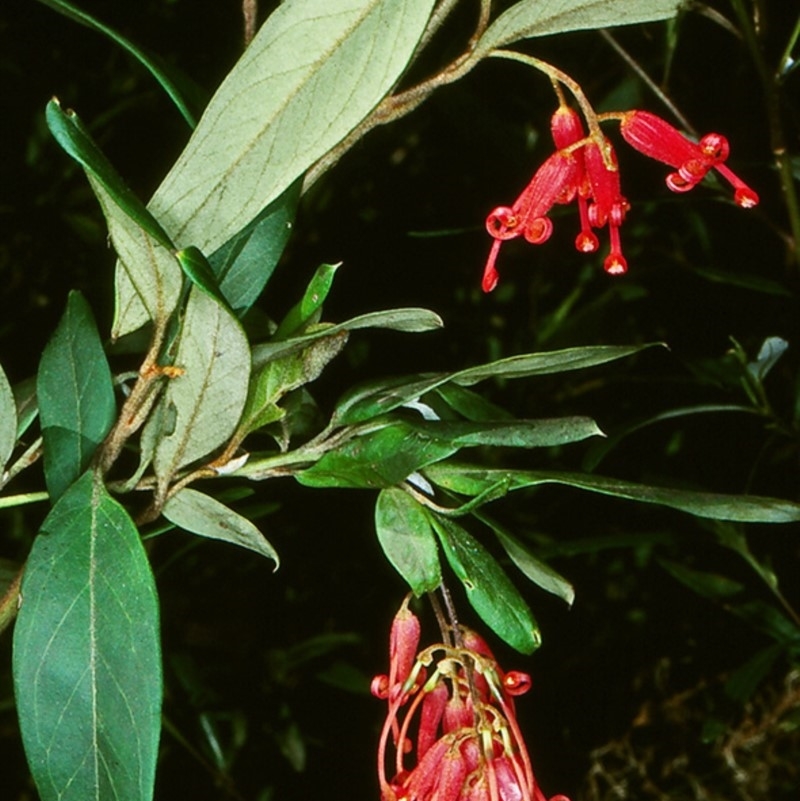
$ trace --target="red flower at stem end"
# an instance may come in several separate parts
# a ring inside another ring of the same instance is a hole
[[[676,172],[667,175],[666,184],[674,192],[687,192],[701,181],[711,169],[715,169],[734,187],[734,202],[744,208],[751,208],[759,203],[758,194],[748,186],[724,164],[730,153],[729,143],[725,137],[716,133],[706,134],[696,144],[663,119],[647,111],[635,110],[624,115],[620,125],[620,130],[623,137],[632,147],[646,155],[676,168]]]
[[[581,229],[575,241],[576,249],[589,254],[599,248],[598,238],[592,229],[608,226],[610,250],[604,261],[604,269],[608,274],[621,275],[627,271],[627,263],[622,253],[620,229],[629,205],[621,193],[619,172],[613,148],[604,135],[596,130],[587,136],[577,111],[561,104],[551,118],[551,132],[557,150],[540,167],[529,184],[511,207],[497,207],[486,219],[487,232],[494,238],[483,274],[482,287],[484,292],[492,292],[499,280],[496,264],[501,242],[521,236],[533,244],[542,244],[552,235],[553,225],[548,214],[553,205],[577,200]],[[717,133],[707,134],[697,142],[693,142],[664,120],[647,111],[636,110],[621,115],[620,130],[625,141],[640,152],[675,168],[666,178],[667,186],[674,192],[688,192],[714,169],[733,186],[735,204],[750,209],[760,201],[757,194],[725,165],[730,150],[727,138]]]
[[[517,671],[503,673],[485,642],[474,632],[463,628],[459,646],[437,643],[421,650],[408,672],[397,665],[401,649],[396,648],[397,619],[404,621],[404,632],[411,613],[405,602],[392,627],[389,676],[379,676],[373,682],[377,696],[388,702],[388,713],[382,729],[378,751],[378,770],[382,801],[546,801],[535,781],[528,753],[517,722],[512,697],[524,694],[530,688],[530,676]]]

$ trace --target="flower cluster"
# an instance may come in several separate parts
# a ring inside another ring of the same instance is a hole
[[[539,168],[528,185],[511,207],[498,207],[489,214],[486,221],[487,231],[494,239],[483,275],[482,287],[485,292],[493,291],[498,281],[496,262],[502,241],[521,236],[533,244],[541,244],[550,237],[554,226],[548,215],[554,205],[577,202],[582,228],[575,241],[576,249],[589,254],[599,248],[599,240],[593,229],[608,227],[610,247],[603,266],[609,274],[618,275],[627,272],[627,263],[622,253],[619,229],[630,206],[621,193],[619,172],[613,145],[598,129],[587,135],[577,112],[562,103],[551,118],[551,131],[556,150]],[[711,133],[693,142],[664,120],[649,112],[636,110],[627,113],[602,115],[604,119],[619,118],[621,135],[626,142],[641,153],[671,166],[677,170],[666,177],[667,186],[674,192],[687,192],[701,181],[713,168],[733,186],[735,203],[746,209],[758,204],[758,195],[724,164],[730,152],[728,141],[721,134]]]
[[[434,644],[417,653],[420,639],[420,623],[409,609],[407,597],[393,621],[390,640],[390,673],[373,679],[372,694],[388,702],[388,714],[382,730],[378,752],[378,769],[382,801],[547,801],[535,782],[529,757],[516,720],[513,697],[528,692],[531,677],[521,672],[502,672],[484,639],[471,630],[461,628],[458,645]],[[569,801],[565,796],[555,796],[549,801]],[[392,765],[388,777],[387,762]]]

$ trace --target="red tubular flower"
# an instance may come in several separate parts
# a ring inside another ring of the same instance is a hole
[[[623,115],[620,130],[623,137],[631,146],[646,155],[676,168],[676,172],[667,175],[666,184],[674,192],[689,191],[702,180],[711,169],[715,169],[734,187],[734,199],[737,205],[746,208],[754,207],[759,201],[758,194],[736,176],[725,164],[730,151],[728,141],[724,136],[715,133],[707,134],[697,143],[691,141],[666,121],[649,112],[636,110]]]
[[[578,157],[578,169],[576,179],[576,199],[578,204],[581,227],[581,231],[576,238],[575,245],[578,250],[585,253],[595,252],[599,246],[598,237],[592,232],[588,212],[588,206],[587,201],[591,194],[591,189],[586,172],[586,167],[581,153]],[[581,120],[577,112],[567,106],[561,105],[551,117],[551,133],[556,147],[560,149],[567,148],[586,138]]]
[[[593,202],[588,211],[590,223],[596,228],[608,225],[610,241],[610,251],[604,262],[604,268],[609,274],[616,275],[624,274],[627,270],[627,262],[622,254],[619,230],[629,206],[628,202],[621,194],[619,173],[615,153],[609,141],[605,140],[602,146],[593,141],[586,145],[584,155],[588,179],[591,187]]]
[[[501,242],[510,239],[522,236],[531,244],[541,244],[549,238],[552,232],[552,223],[547,215],[551,208],[574,189],[578,172],[578,161],[572,154],[557,151],[542,164],[531,181],[511,207],[497,207],[486,218],[486,229],[494,240],[484,271],[482,287],[486,293],[495,289],[499,277],[495,265]]]
[[[484,641],[473,632],[464,628],[459,647],[438,643],[421,650],[409,671],[401,692],[379,692],[388,703],[388,714],[382,730],[378,751],[378,769],[382,801],[546,801],[536,784],[528,755],[515,715],[511,696],[525,693],[531,684],[527,674],[514,671],[503,673]],[[376,683],[381,687],[388,683],[388,677],[379,677]],[[402,619],[408,612],[405,602],[398,617]],[[415,730],[417,734],[416,750],[411,741]],[[428,680],[413,680],[425,674],[429,674]],[[391,742],[394,754],[387,753]],[[392,766],[387,777],[387,762]],[[394,651],[389,660],[396,661]]]

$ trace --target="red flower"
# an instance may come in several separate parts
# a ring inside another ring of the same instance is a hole
[[[754,207],[759,201],[758,194],[740,179],[724,164],[730,151],[727,139],[720,134],[712,133],[702,137],[698,143],[693,142],[664,120],[649,112],[636,110],[623,115],[620,127],[623,138],[633,147],[648,156],[674,167],[677,171],[667,176],[666,184],[673,192],[684,192],[691,189],[702,180],[711,169],[716,169],[734,188],[734,201],[742,208]]]
[[[392,645],[390,657],[390,678],[382,675],[373,681],[373,692],[388,702],[388,714],[382,730],[378,751],[378,770],[382,801],[547,801],[536,785],[528,754],[515,716],[512,696],[522,694],[530,688],[530,676],[516,671],[503,674],[486,643],[474,632],[463,628],[460,645],[435,644],[422,650],[407,672],[397,665],[399,651]],[[408,609],[406,600],[397,616],[404,620],[413,615]],[[413,731],[418,739],[414,748]],[[394,624],[392,642],[396,642]],[[394,754],[390,754],[390,736]],[[561,795],[558,801],[569,801]]]
[[[507,239],[523,236],[532,244],[541,244],[551,236],[553,226],[548,214],[555,203],[577,202],[581,227],[575,242],[577,250],[587,253],[595,252],[600,244],[592,228],[609,227],[610,250],[603,267],[609,274],[618,275],[627,272],[627,263],[622,253],[619,229],[630,206],[621,193],[619,170],[612,144],[596,128],[587,137],[577,111],[561,104],[551,119],[551,132],[557,150],[542,165],[512,207],[497,207],[486,219],[486,229],[494,239],[483,275],[482,287],[485,292],[493,291],[498,281],[496,262],[501,243]],[[632,147],[677,169],[666,178],[667,186],[674,192],[688,191],[703,179],[712,168],[734,186],[734,200],[741,207],[748,208],[758,204],[759,196],[725,165],[730,150],[727,140],[719,134],[707,134],[696,144],[664,120],[648,112],[638,111],[602,115],[602,119],[619,118],[622,136]]]
[[[567,194],[574,193],[579,170],[577,158],[569,152],[557,151],[544,162],[512,207],[498,207],[489,214],[486,221],[487,232],[495,239],[484,272],[482,284],[484,292],[490,292],[496,285],[499,277],[495,265],[500,246],[503,241],[521,236],[533,244],[540,244],[548,239],[552,232],[552,221],[546,216],[550,209]]]

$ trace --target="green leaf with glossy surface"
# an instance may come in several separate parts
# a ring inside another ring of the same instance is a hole
[[[451,519],[431,515],[431,519],[449,564],[467,592],[468,600],[483,621],[499,636],[510,645],[522,653],[530,654],[541,645],[541,637],[537,623],[527,604],[494,558],[479,541]]]
[[[4,371],[0,365],[0,485],[2,481],[2,476],[17,439],[17,410],[13,393]]]
[[[278,340],[283,339],[297,332],[310,322],[318,322],[318,316],[332,286],[337,269],[341,266],[341,262],[336,264],[323,264],[317,269],[308,286],[301,301],[292,307],[280,324],[274,335],[274,339]]]
[[[337,406],[334,417],[338,424],[350,424],[367,420],[418,399],[425,393],[452,382],[460,386],[470,386],[491,378],[522,378],[587,368],[630,356],[654,345],[647,344],[640,346],[599,346],[575,348],[549,352],[517,355],[452,373],[418,375],[379,381],[357,388],[344,396]]]
[[[160,489],[164,489],[178,469],[205,456],[228,440],[239,421],[247,395],[250,372],[250,353],[247,340],[236,318],[203,291],[193,288],[188,300],[175,361],[184,372],[176,378],[170,379],[161,402],[166,410],[165,419],[171,418],[171,429],[160,438],[154,456],[154,466]]]
[[[70,292],[64,315],[43,353],[37,377],[37,391],[43,440],[45,480],[53,502],[84,472],[98,446],[108,433],[116,418],[116,408],[111,375],[90,308],[83,297],[77,292]]]
[[[323,455],[313,466],[299,473],[295,477],[302,485],[318,487],[384,488],[398,484],[422,467],[445,458],[458,450],[458,446],[436,439],[403,422],[396,422],[379,429],[348,440],[340,447]]]
[[[583,29],[595,29],[669,19],[676,15],[683,0],[536,0],[521,0],[498,17],[483,34],[477,45],[477,52],[482,54],[522,39]]]
[[[22,602],[14,632],[13,668],[17,711],[27,758],[42,801],[151,801],[159,740],[162,690],[157,596],[153,577],[137,531],[124,509],[112,499],[92,473],[86,473],[63,495],[44,522],[30,552],[22,584]]]
[[[404,579],[417,597],[438,587],[442,577],[436,538],[427,515],[422,507],[402,489],[389,488],[381,491],[376,502],[375,515],[376,530],[379,542],[387,559]]]
[[[205,537],[225,541],[253,551],[274,561],[276,571],[279,565],[279,558],[276,551],[254,524],[219,501],[205,494],[190,488],[184,488],[167,501],[163,509],[164,516],[177,526],[191,533]]]
[[[286,0],[272,13],[212,98],[185,150],[151,200],[150,207],[181,247],[192,244],[210,253],[226,241],[339,142],[377,105],[401,76],[421,36],[433,6],[433,0]]]
[[[191,246],[175,252],[175,256],[184,274],[194,286],[205,292],[223,306],[233,313],[227,299],[221,291],[217,278],[209,262],[198,248]]]
[[[217,249],[208,259],[217,277],[221,291],[237,314],[241,316],[248,310],[260,295],[273,273],[289,239],[299,199],[302,182],[298,180],[260,212],[254,220]]]
[[[524,471],[489,469],[463,464],[444,463],[427,467],[424,474],[432,482],[459,494],[476,495],[502,481],[507,483],[508,491],[550,484],[565,485],[588,491],[629,500],[666,506],[704,518],[755,523],[786,523],[800,521],[800,504],[789,501],[761,496],[731,495],[664,488],[586,474],[555,471]]]

